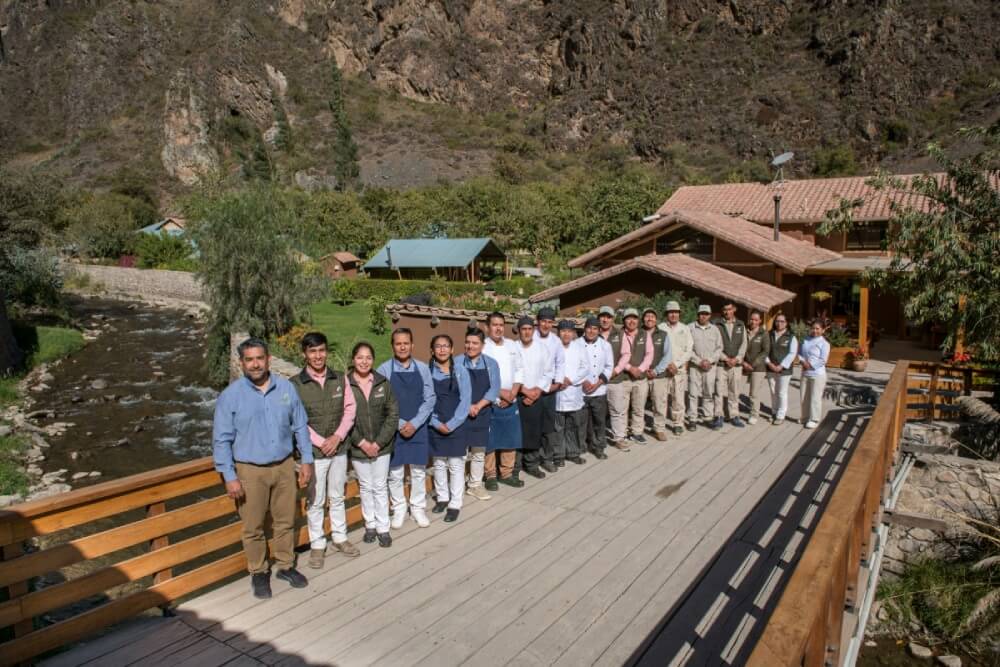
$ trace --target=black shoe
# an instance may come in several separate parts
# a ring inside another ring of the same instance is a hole
[[[530,469],[525,468],[524,472],[536,478],[541,479],[546,477],[546,473],[536,468]]]
[[[606,460],[608,457],[606,453],[602,450],[593,450],[592,455],[599,460]]]
[[[557,472],[557,468],[555,464],[546,462],[541,463],[541,468],[550,473],[554,473]]]
[[[732,418],[730,422],[733,427],[743,428],[745,425],[742,419],[738,416]]]
[[[251,579],[251,586],[254,597],[260,599],[270,599],[272,595],[270,583],[270,573],[253,573]]]
[[[587,462],[586,461],[583,457],[579,456],[575,456],[573,457],[569,457],[567,460],[579,465],[585,464]]]
[[[505,478],[499,478],[498,483],[510,486],[516,488],[520,488],[524,486],[524,481],[514,474],[509,477]]]
[[[380,546],[386,548],[392,546],[392,539],[390,534],[387,532],[377,534],[377,538]]]
[[[640,434],[630,436],[630,439],[634,442],[638,444],[643,445],[647,444],[647,441],[644,435]]]
[[[444,518],[444,522],[452,522],[456,521],[459,515],[460,510],[454,509],[449,508],[446,512],[446,514]]]
[[[276,577],[286,581],[294,588],[303,588],[307,586],[308,582],[305,576],[304,576],[293,567],[283,570],[278,570],[276,573]]]
[[[436,502],[432,510],[433,513],[440,513],[446,510],[448,506],[448,502]]]
[[[683,434],[684,430],[684,428],[680,426],[673,426],[672,431],[675,435],[679,436]]]
[[[692,432],[696,431],[697,427],[696,423],[692,422],[687,422],[686,427],[687,431]]]
[[[484,481],[484,485],[487,491],[498,491],[499,487],[498,482],[496,478],[489,478]]]
[[[368,543],[373,543],[376,541],[377,531],[374,529],[370,529],[366,528],[363,538],[363,542]]]
[[[713,430],[719,430],[723,428],[724,422],[722,417],[717,417],[710,422],[708,426]]]

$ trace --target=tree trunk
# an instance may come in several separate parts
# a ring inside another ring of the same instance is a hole
[[[14,337],[12,327],[7,315],[5,295],[0,291],[0,376],[5,376],[23,370],[24,356]]]

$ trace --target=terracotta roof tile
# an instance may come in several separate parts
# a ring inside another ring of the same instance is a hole
[[[811,266],[839,258],[839,254],[787,235],[782,235],[779,241],[775,242],[770,228],[724,214],[698,210],[675,210],[665,214],[658,220],[611,241],[570,261],[568,265],[575,268],[585,266],[604,257],[609,253],[678,225],[686,225],[736,246],[792,272],[802,274]]]
[[[528,301],[535,302],[546,301],[572,290],[636,269],[646,270],[677,281],[688,286],[734,300],[740,304],[765,311],[796,298],[794,293],[753,279],[704,261],[682,254],[646,255],[627,260],[609,268],[586,275],[582,277],[532,295]]]

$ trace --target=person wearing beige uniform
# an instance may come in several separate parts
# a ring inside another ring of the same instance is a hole
[[[742,428],[744,424],[740,416],[740,396],[743,372],[742,363],[747,348],[746,327],[742,321],[736,318],[736,305],[731,302],[726,302],[723,307],[723,319],[718,325],[723,348],[718,364],[714,405],[716,423],[726,415],[724,409],[728,406],[729,420],[733,426]]]
[[[692,355],[693,341],[689,327],[680,321],[680,307],[678,302],[672,300],[666,304],[665,315],[667,320],[658,327],[666,333],[669,339],[672,358],[664,370],[669,408],[668,418],[671,422],[673,434],[678,435],[683,434],[686,408],[685,403],[687,388],[687,376],[688,363]],[[689,425],[690,430],[694,430],[694,425]]]
[[[722,427],[721,415],[715,416],[713,393],[715,389],[716,366],[722,355],[722,338],[719,327],[710,322],[712,313],[710,305],[703,304],[698,307],[697,321],[689,326],[692,337],[692,352],[689,362],[689,393],[688,420],[690,425],[696,425],[701,417],[712,428],[716,430]]]
[[[760,405],[767,391],[766,387],[767,363],[770,350],[770,336],[762,325],[762,314],[757,311],[752,311],[749,318],[749,325],[747,329],[747,348],[742,364],[744,374],[749,376],[749,396],[750,406],[748,423],[752,425],[757,424]]]

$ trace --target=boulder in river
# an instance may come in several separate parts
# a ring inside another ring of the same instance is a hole
[[[71,478],[72,481],[75,481],[89,477],[89,472],[77,472],[72,475]]]
[[[909,651],[912,656],[919,659],[929,659],[933,658],[933,654],[932,650],[924,646],[914,642],[910,642],[908,646]]]
[[[90,387],[95,390],[102,390],[108,388],[108,383],[105,379],[101,378],[97,378],[91,382]]]

